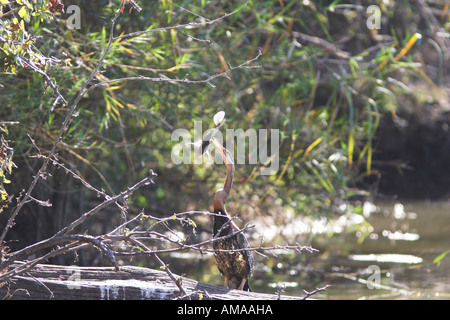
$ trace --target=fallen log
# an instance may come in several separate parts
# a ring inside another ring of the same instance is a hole
[[[163,271],[146,268],[130,266],[121,266],[118,272],[112,267],[87,267],[38,264],[31,270],[5,283],[0,283],[0,299],[36,299],[43,300],[47,299],[66,300],[114,300],[173,299],[190,299],[237,300],[275,300],[279,298],[283,300],[290,300],[303,299],[298,297],[251,292],[238,291],[203,283],[185,277],[175,276],[188,295],[180,297],[180,290],[171,278]],[[18,265],[13,265],[9,268],[13,268]]]

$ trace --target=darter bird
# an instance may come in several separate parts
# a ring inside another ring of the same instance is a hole
[[[221,155],[226,165],[227,171],[224,187],[216,191],[214,199],[214,225],[213,230],[214,238],[224,238],[213,242],[215,261],[220,272],[224,277],[224,287],[228,288],[228,281],[233,282],[238,290],[251,291],[249,284],[249,279],[252,275],[254,260],[251,250],[242,250],[250,247],[246,238],[227,213],[225,209],[225,203],[229,195],[231,190],[234,172],[234,162],[232,157],[228,150],[226,149],[213,138],[211,140]],[[220,250],[226,250],[231,252],[222,251]]]

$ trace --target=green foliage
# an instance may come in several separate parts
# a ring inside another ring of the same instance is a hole
[[[30,61],[39,65],[45,65],[45,57],[36,49],[35,45],[36,39],[32,32],[28,30],[32,17],[35,29],[39,28],[41,23],[45,21],[49,21],[53,19],[53,15],[51,11],[51,7],[48,0],[35,1],[23,0],[10,1],[2,0],[0,3],[0,15],[2,18],[0,21],[0,72],[16,74],[18,67],[27,67],[24,63],[21,57],[25,57]],[[5,12],[5,8],[9,6],[9,11]],[[17,15],[13,14],[16,10]]]
[[[8,134],[7,125],[15,123],[10,123],[0,122],[0,133],[1,131],[0,140],[0,193],[0,214],[7,205],[9,196],[4,186],[12,182],[6,177],[12,174],[12,168],[16,166],[12,160],[13,156],[13,149],[9,145],[8,141],[4,138],[4,134],[6,135]]]

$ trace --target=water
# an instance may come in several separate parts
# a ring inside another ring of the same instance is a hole
[[[367,203],[360,214],[350,214],[331,222],[319,220],[305,227],[304,221],[297,226],[292,222],[293,230],[301,230],[301,236],[292,240],[307,239],[307,230],[314,231],[312,246],[320,250],[317,254],[304,253],[300,254],[279,252],[274,256],[269,255],[265,258],[256,255],[257,263],[251,285],[255,292],[276,293],[282,286],[285,294],[289,295],[304,296],[303,290],[311,291],[331,284],[328,289],[313,296],[317,299],[450,299],[450,253],[438,263],[433,262],[440,255],[450,249],[450,202],[407,201],[409,202],[380,202],[373,204]],[[197,274],[196,278],[200,281],[221,285],[223,280],[215,268],[212,256],[204,255],[201,263],[195,264]],[[185,270],[186,275],[191,276],[195,270]]]
[[[311,270],[321,271],[323,279],[312,281],[307,277],[302,280],[308,291],[326,284],[332,285],[325,293],[315,297],[321,299],[450,299],[450,254],[438,263],[434,263],[435,259],[444,252],[450,249],[450,202],[417,202],[388,202],[366,205],[363,214],[369,225],[363,223],[352,225],[328,238],[318,240],[316,244],[322,253],[310,261]],[[296,290],[285,290],[292,294],[299,294]],[[298,287],[302,286],[300,281]]]

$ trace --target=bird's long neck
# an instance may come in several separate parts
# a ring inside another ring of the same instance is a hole
[[[227,170],[226,177],[223,190],[224,190],[225,196],[224,203],[227,199],[231,191],[233,181],[234,171],[234,164],[232,160],[230,159],[226,159],[226,164]]]
[[[230,222],[230,218],[224,209],[215,209],[214,212],[216,215],[214,216],[213,235],[216,237],[224,236],[230,233],[230,228],[232,227]]]
[[[214,219],[214,235],[219,237],[218,233],[220,229],[220,235],[228,234],[231,227],[230,218],[225,209],[225,203],[228,198],[231,191],[234,173],[234,164],[230,154],[226,154],[228,155],[223,158],[227,168],[227,171],[225,180],[224,187],[216,192],[214,199],[214,212],[217,214]],[[223,225],[227,224],[224,229]]]
[[[214,210],[223,210],[225,213],[225,203],[228,198],[230,194],[233,182],[234,170],[234,162],[230,154],[227,152],[223,159],[226,165],[227,169],[224,187],[216,192],[214,199]]]

